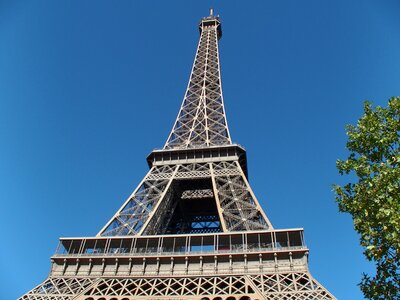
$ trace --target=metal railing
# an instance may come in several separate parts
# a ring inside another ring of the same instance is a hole
[[[285,252],[304,249],[307,249],[304,241],[302,229],[293,229],[289,230],[278,230],[268,231],[232,233],[199,234],[183,235],[134,236],[126,237],[107,237],[85,238],[61,238],[54,257],[67,256],[136,256],[189,255],[239,253],[268,252]]]

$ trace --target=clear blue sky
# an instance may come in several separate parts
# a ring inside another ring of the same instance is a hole
[[[161,148],[174,121],[185,90],[198,39],[197,23],[213,5],[222,18],[223,34],[220,44],[223,86],[227,116],[233,140],[248,150],[250,183],[275,228],[304,227],[309,248],[311,273],[339,299],[363,299],[357,285],[363,271],[371,271],[371,266],[364,258],[349,215],[339,213],[330,184],[344,182],[335,169],[335,159],[346,157],[344,125],[357,120],[361,114],[363,101],[367,99],[384,106],[389,97],[400,94],[400,76],[399,1],[106,1],[50,1],[0,1],[0,196],[1,202],[0,299],[14,299],[41,282],[48,275],[50,260],[60,236],[94,236],[114,213],[143,177],[148,168],[144,157],[154,148]]]

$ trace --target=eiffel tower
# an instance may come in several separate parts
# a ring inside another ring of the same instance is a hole
[[[233,300],[266,299],[336,299],[333,295],[317,282],[308,271],[308,250],[305,243],[302,229],[274,229],[261,207],[249,184],[247,177],[246,150],[239,145],[232,143],[226,119],[221,84],[218,42],[222,35],[220,18],[211,11],[209,16],[202,19],[199,24],[200,38],[186,93],[175,123],[163,149],[151,152],[147,160],[150,169],[138,186],[116,213],[95,237],[61,238],[56,252],[51,258],[51,272],[46,280],[19,299],[26,300],[107,300],[162,299]]]

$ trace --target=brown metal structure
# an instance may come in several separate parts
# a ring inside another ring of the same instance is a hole
[[[185,96],[175,123],[163,149],[153,151],[147,158],[150,170],[132,194],[104,227],[100,231],[96,237],[70,238],[61,238],[56,252],[51,259],[51,273],[45,281],[20,298],[24,300],[116,300],[151,299],[241,300],[252,299],[336,299],[311,276],[308,270],[308,250],[305,244],[302,229],[277,230],[273,228],[250,187],[247,177],[246,152],[240,145],[232,144],[225,114],[221,84],[218,44],[222,34],[220,19],[211,12],[209,16],[202,19],[199,26],[200,40]]]

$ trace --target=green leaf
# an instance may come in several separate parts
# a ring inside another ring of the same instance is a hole
[[[336,166],[341,175],[356,174],[357,181],[342,185],[333,185],[333,190],[336,195],[335,199],[341,212],[346,212],[352,215],[355,229],[360,235],[360,243],[365,249],[364,253],[367,259],[375,262],[375,273],[371,276],[364,274],[359,286],[367,299],[400,299],[400,166],[400,149],[399,145],[400,133],[400,97],[394,97],[389,100],[387,108],[378,107],[374,108],[371,102],[364,102],[364,114],[358,121],[356,125],[346,125],[348,139],[346,146],[350,153],[346,160],[337,159]]]

